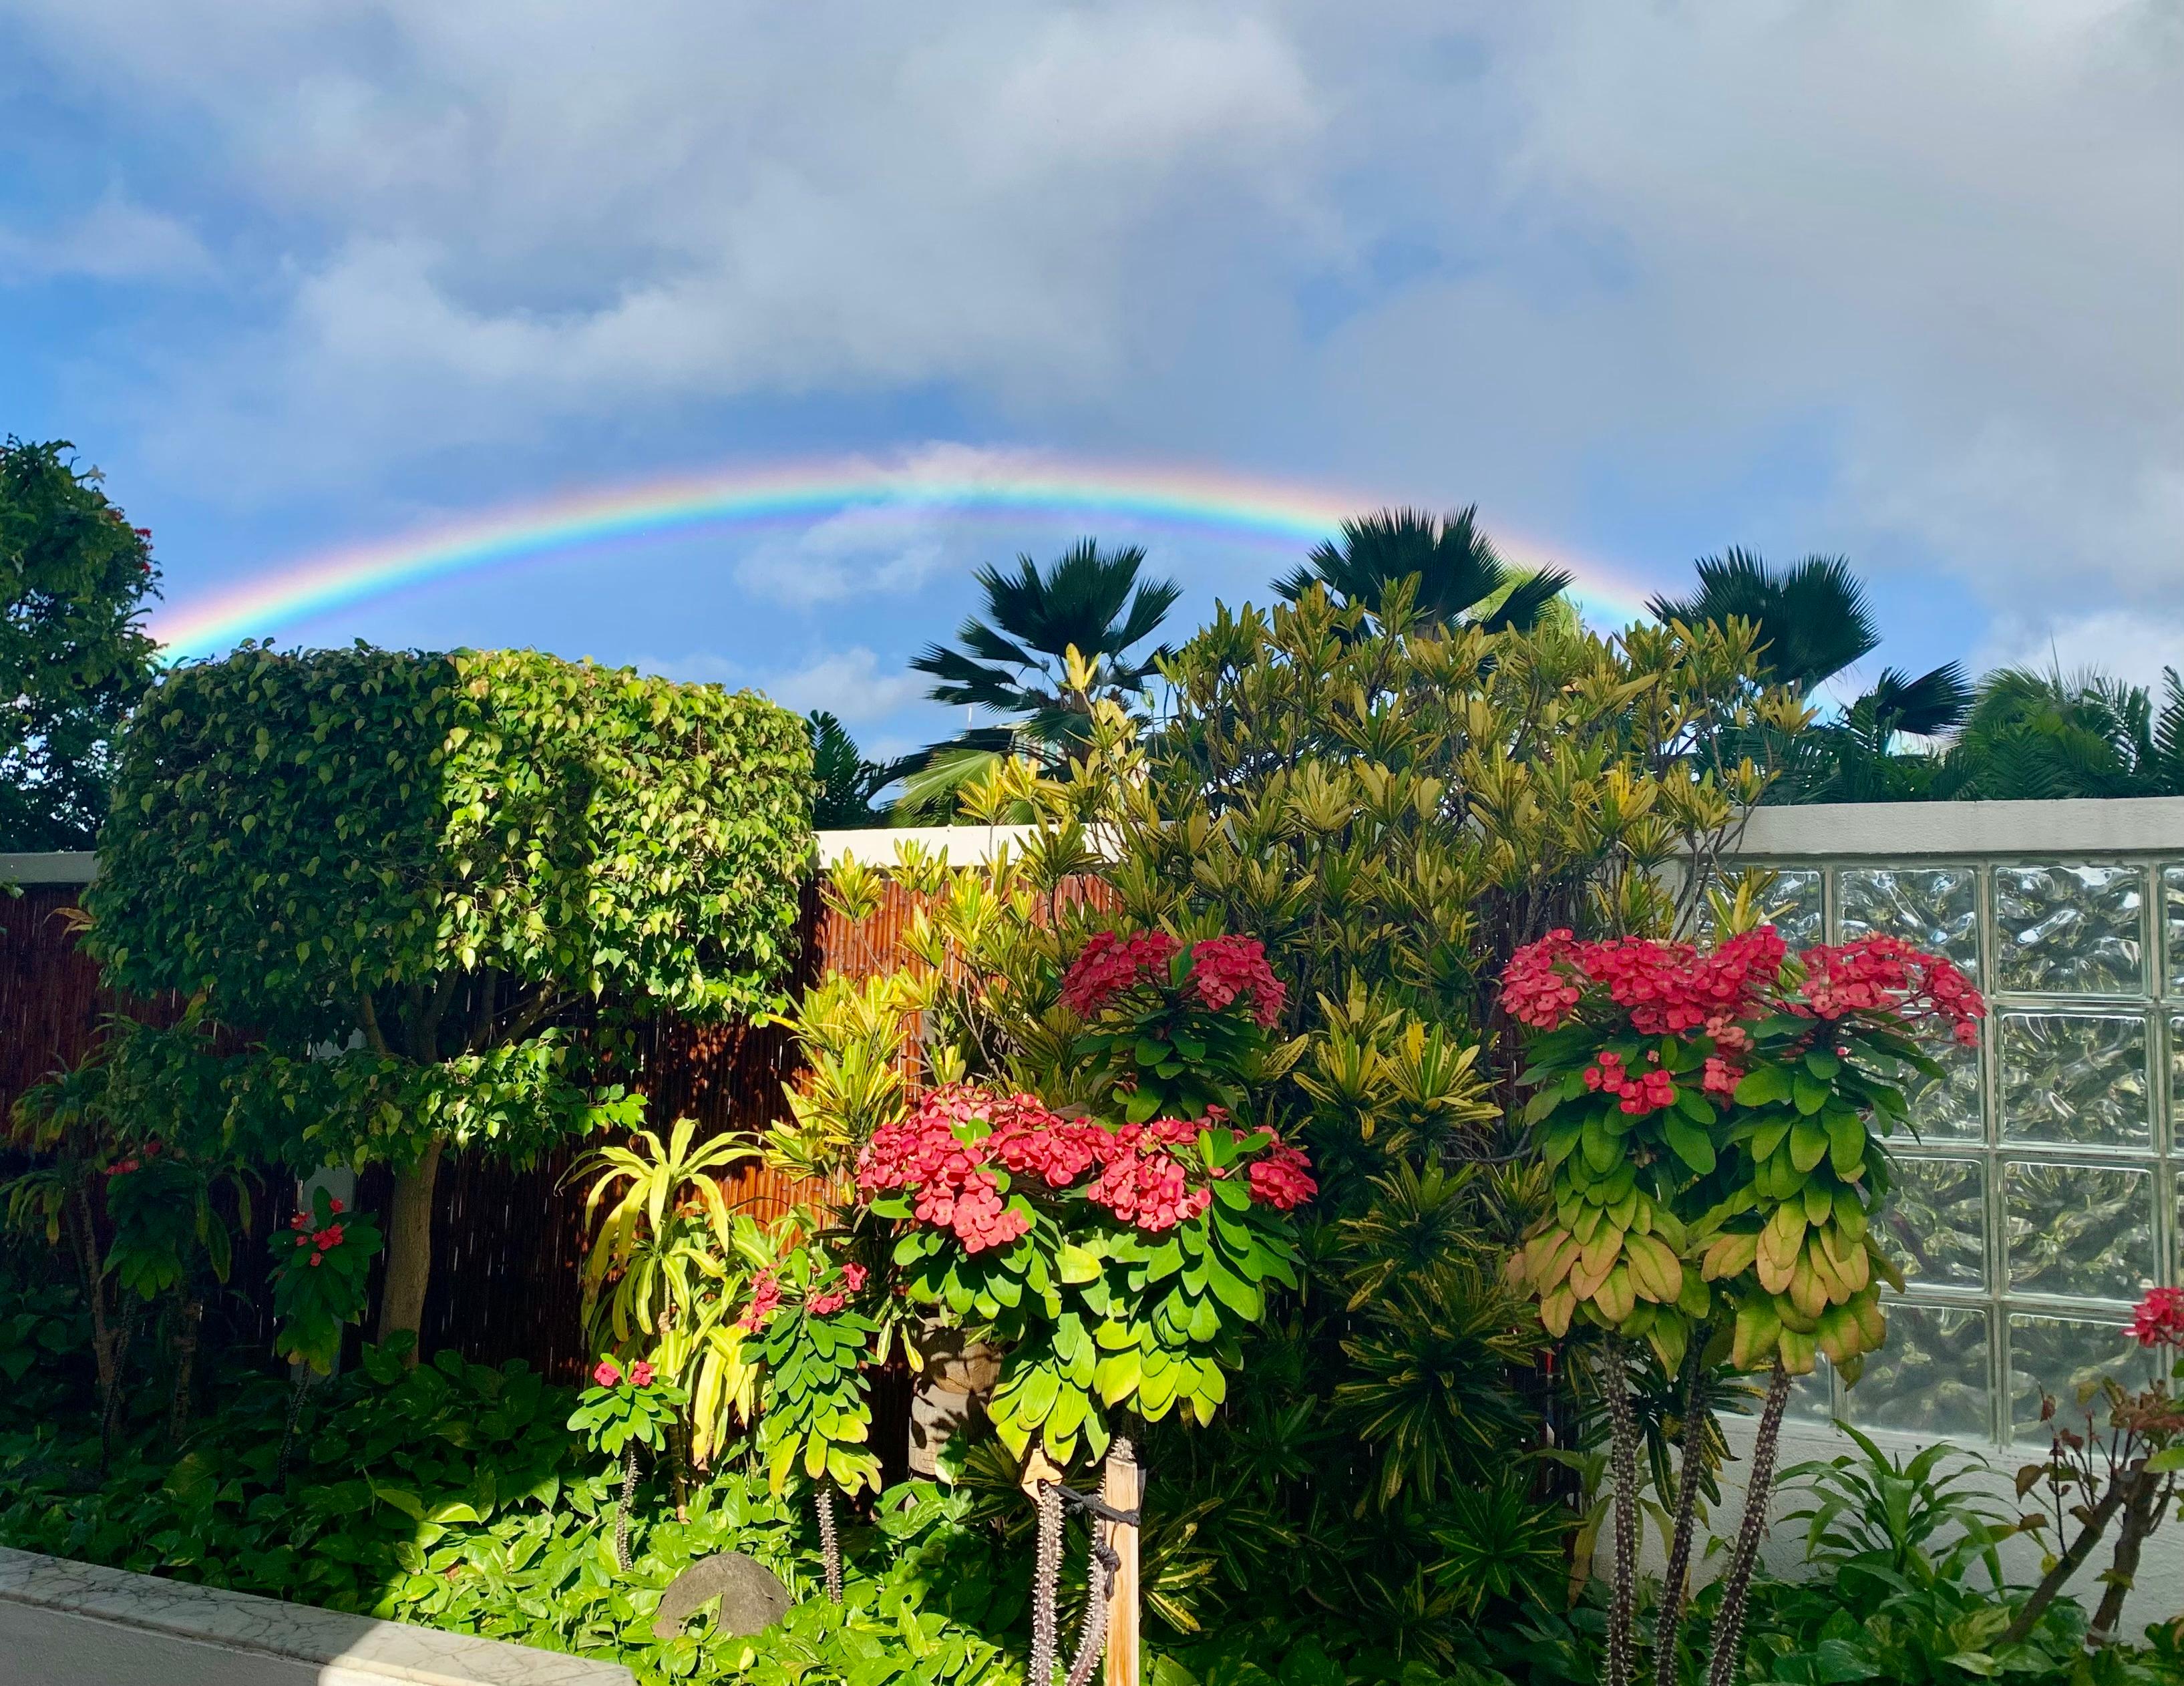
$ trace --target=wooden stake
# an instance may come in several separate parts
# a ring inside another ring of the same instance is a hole
[[[1121,1560],[1116,1578],[1105,1656],[1104,1686],[1140,1686],[1139,1650],[1139,1528],[1111,1524],[1108,1538]],[[1139,1511],[1143,1499],[1144,1478],[1129,1442],[1118,1437],[1112,1443],[1106,1460],[1102,1496],[1108,1505],[1118,1510]]]

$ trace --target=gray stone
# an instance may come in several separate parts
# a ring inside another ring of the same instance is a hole
[[[655,1638],[667,1640],[679,1634],[685,1621],[702,1605],[717,1596],[721,1602],[716,1625],[722,1633],[735,1636],[755,1635],[777,1622],[792,1605],[787,1588],[777,1576],[745,1553],[717,1554],[699,1560],[678,1575],[661,1596],[653,1628]]]

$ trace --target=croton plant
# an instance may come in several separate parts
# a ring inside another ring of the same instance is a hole
[[[1317,1192],[1306,1156],[1271,1129],[1243,1121],[1245,1097],[1288,1057],[1270,1037],[1284,996],[1256,941],[1218,936],[1187,945],[1162,931],[1094,935],[1067,973],[1061,999],[1085,1026],[1077,1044],[1092,1101],[1057,1108],[1032,1095],[959,1082],[937,1087],[871,1138],[858,1160],[857,1188],[874,1213],[900,1223],[894,1256],[911,1299],[991,1332],[1006,1354],[991,1410],[999,1437],[1019,1456],[1035,1445],[1059,1466],[1106,1449],[1106,1409],[1128,1406],[1150,1421],[1178,1410],[1204,1423],[1226,1396],[1225,1372],[1240,1363],[1240,1331],[1262,1315],[1270,1285],[1296,1286],[1299,1256],[1290,1212]]]

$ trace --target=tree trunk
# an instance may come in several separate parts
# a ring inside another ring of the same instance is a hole
[[[1619,1336],[1609,1336],[1602,1367],[1604,1395],[1611,1425],[1610,1466],[1615,1527],[1613,1581],[1608,1623],[1604,1686],[1630,1686],[1635,1666],[1634,1626],[1638,1519],[1636,1459],[1638,1435],[1629,1393],[1629,1368],[1624,1343]]]
[[[1767,1510],[1781,1426],[1793,1379],[1777,1357],[1755,1439],[1741,1523],[1723,1583],[1723,1595],[1715,1622],[1708,1686],[1734,1686],[1741,1672],[1742,1635],[1750,1583],[1759,1547],[1767,1528]]]
[[[2158,1512],[2155,1501],[2164,1485],[2159,1476],[2147,1472],[2142,1462],[2130,1476],[2131,1492],[2124,1507],[2119,1536],[2107,1580],[2107,1588],[2088,1633],[2088,1642],[2101,1648],[2114,1644],[2124,1606],[2137,1571],[2143,1539],[2153,1529]]]
[[[176,1376],[170,1405],[169,1437],[171,1443],[179,1443],[190,1416],[194,1362],[198,1345],[203,1305],[201,1299],[191,1298],[181,1306],[179,1315],[180,1326],[176,1340]]]
[[[431,1269],[432,1225],[437,1178],[445,1140],[436,1136],[415,1164],[397,1174],[393,1190],[377,1337],[382,1344],[397,1332],[420,1334]],[[413,1344],[406,1361],[414,1365],[421,1354]]]
[[[2050,1604],[2090,1555],[2126,1496],[2123,1483],[2113,1482],[2085,1521],[2078,1537],[2042,1577],[2032,1594],[2004,1633],[1998,1644],[2005,1646],[2020,1642],[2028,1636]]]
[[[1682,1424],[1682,1454],[1672,1541],[1665,1571],[1655,1636],[1656,1686],[1677,1686],[1679,1651],[1683,1613],[1688,1596],[1689,1566],[1693,1544],[1703,1460],[1700,1419],[1707,1406],[1708,1371],[1703,1355],[1707,1331],[1703,1327],[1692,1331],[1685,1360],[1687,1370]]]

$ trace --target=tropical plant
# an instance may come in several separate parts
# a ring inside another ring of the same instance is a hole
[[[76,468],[68,440],[31,444],[11,436],[0,444],[0,851],[88,850],[108,807],[114,738],[155,673],[158,645],[141,625],[148,599],[159,595],[148,529],[133,527],[103,490],[99,472]]]
[[[2081,1389],[2077,1403],[2082,1432],[2063,1417],[2053,1397],[2043,1398],[2042,1420],[2056,1424],[2048,1459],[2020,1468],[2016,1482],[2020,1497],[2040,1488],[2044,1510],[2026,1516],[2026,1527],[2039,1531],[2052,1523],[2055,1535],[2042,1580],[2006,1635],[2020,1640],[2067,1582],[2083,1565],[2112,1523],[2119,1530],[2103,1600],[2093,1619],[2091,1638],[2097,1644],[2112,1644],[2117,1637],[2123,1602],[2134,1585],[2144,1541],[2184,1494],[2184,1399],[2171,1391],[2170,1382],[2184,1382],[2184,1288],[2150,1290],[2135,1312],[2130,1336],[2169,1367],[2144,1389],[2128,1391],[2111,1376]],[[2065,1518],[2079,1524],[2072,1538]]]
[[[885,824],[885,813],[874,804],[880,791],[900,776],[901,768],[866,760],[843,723],[829,711],[814,710],[806,716],[812,750],[815,791],[813,823],[819,829],[871,828]]]
[[[1933,794],[1958,799],[2023,800],[2184,795],[2184,682],[2174,669],[2164,670],[2164,695],[2158,711],[2148,690],[2099,673],[2008,668],[1985,676],[1959,734],[1948,750],[1934,781]]]
[[[1172,579],[1139,579],[1146,553],[1134,544],[1106,551],[1088,538],[1045,567],[1021,554],[1013,573],[989,564],[975,576],[984,599],[984,616],[972,615],[959,627],[956,645],[930,645],[910,665],[938,681],[927,694],[937,701],[1001,717],[1000,723],[972,729],[922,753],[922,768],[907,779],[898,812],[948,813],[964,783],[987,772],[997,757],[1017,754],[1052,765],[1087,738],[1093,704],[1102,698],[1127,702],[1141,697],[1166,650],[1139,650],[1156,632],[1182,590]]]
[[[1574,580],[1569,572],[1552,568],[1528,573],[1505,562],[1478,522],[1474,504],[1441,517],[1412,508],[1384,510],[1342,522],[1340,544],[1323,540],[1305,564],[1275,584],[1278,594],[1294,604],[1315,584],[1324,588],[1339,608],[1357,607],[1377,617],[1393,586],[1411,579],[1410,611],[1424,622],[1451,627],[1470,621],[1490,631],[1529,630]]]
[[[1740,1666],[1743,1606],[1763,1529],[1774,1449],[1793,1376],[1810,1372],[1819,1352],[1850,1382],[1885,1337],[1876,1276],[1900,1281],[1870,1220],[1888,1185],[1879,1139],[1908,1119],[1908,1103],[1886,1078],[1906,1065],[1938,1075],[1913,1034],[1935,1024],[1975,1041],[1984,1002],[1953,966],[1888,936],[1809,950],[1794,964],[1771,924],[1732,935],[1712,949],[1634,938],[1585,943],[1562,930],[1518,952],[1503,974],[1502,1005],[1529,1033],[1527,1117],[1552,1177],[1552,1207],[1536,1221],[1512,1270],[1535,1293],[1548,1333],[1591,1331],[1608,1413],[1618,1533],[1606,1679],[1622,1686],[1634,1670],[1638,1433],[1630,1405],[1628,1343],[1646,1341],[1668,1371],[1681,1370],[1691,1345],[1724,1348],[1737,1369],[1771,1374],[1714,1634],[1711,1686],[1728,1686]],[[1675,1527],[1685,1555],[1696,1486],[1688,1442]],[[1674,1573],[1664,1589],[1660,1646],[1672,1649],[1684,1590]],[[1726,920],[1750,901],[1715,908]]]
[[[368,1214],[345,1212],[343,1203],[320,1186],[313,1191],[310,1209],[294,1214],[287,1230],[276,1230],[269,1237],[274,1309],[277,1320],[275,1351],[324,1376],[338,1358],[344,1326],[360,1320],[365,1309],[368,1274],[382,1245],[378,1227]]]
[[[231,1101],[240,1112],[281,1128],[280,1155],[295,1164],[387,1162],[395,1170],[379,1330],[416,1330],[429,1277],[432,1188],[445,1150],[474,1147],[520,1159],[608,1124],[632,1122],[635,1103],[589,1069],[632,1019],[666,1009],[703,1021],[771,1009],[794,955],[800,874],[810,853],[810,746],[802,721],[761,700],[517,651],[424,655],[357,649],[286,655],[249,644],[224,660],[170,670],[123,736],[116,807],[103,837],[86,946],[121,988],[203,994],[208,1013],[262,1039],[230,1063]]]
[[[638,1447],[648,1447],[656,1454],[666,1452],[670,1432],[688,1399],[678,1387],[657,1377],[650,1363],[639,1359],[624,1370],[610,1358],[602,1358],[592,1371],[592,1385],[582,1393],[567,1426],[582,1433],[589,1448],[614,1460],[620,1470],[621,1485],[616,1510],[614,1544],[617,1566],[626,1573],[631,1566],[629,1543],[630,1516],[637,1485]]]
[[[1804,1484],[1807,1504],[1784,1515],[1783,1521],[1806,1523],[1806,1560],[1839,1577],[1866,1577],[1877,1600],[1900,1586],[1960,1581],[1975,1563],[1985,1569],[1991,1592],[2002,1594],[2004,1577],[1996,1545],[2018,1529],[2018,1523],[1980,1493],[1977,1485],[1987,1466],[1947,1442],[1936,1442],[1907,1456],[1892,1455],[1853,1426],[1838,1423],[1858,1452],[1793,1465],[1780,1472],[1782,1484]]]

